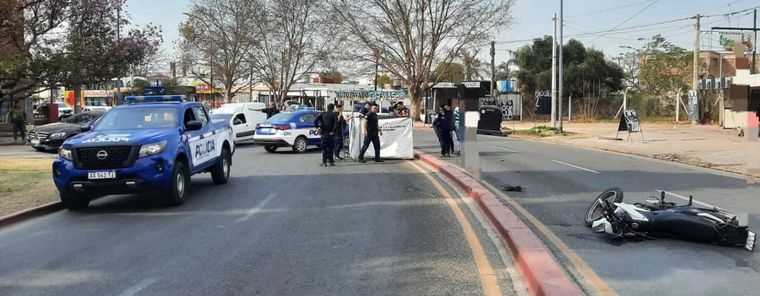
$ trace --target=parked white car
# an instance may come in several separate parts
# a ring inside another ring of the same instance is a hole
[[[252,140],[256,129],[256,125],[266,120],[266,113],[260,111],[265,108],[267,104],[255,102],[250,103],[230,103],[222,105],[221,107],[210,111],[211,119],[214,121],[227,121],[232,128],[235,142],[247,140]]]

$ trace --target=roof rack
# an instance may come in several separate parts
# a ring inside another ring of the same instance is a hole
[[[124,99],[126,102],[131,104],[134,103],[157,102],[181,102],[186,101],[186,95],[152,95],[150,96],[126,96]]]

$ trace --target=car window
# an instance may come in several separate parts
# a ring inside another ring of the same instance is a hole
[[[303,115],[300,119],[301,122],[305,122],[312,123],[316,120],[316,116],[313,114],[305,114],[307,115]]]
[[[183,126],[186,127],[187,127],[187,123],[191,121],[196,120],[196,118],[192,108],[187,108],[185,111],[185,113],[183,119]]]
[[[209,121],[209,120],[205,112],[204,107],[200,106],[193,106],[192,108],[195,114],[195,117],[201,122],[203,126],[206,126]]]
[[[142,107],[115,109],[103,115],[93,130],[108,130],[133,129],[171,128],[176,126],[177,122],[176,111],[176,107],[157,107],[153,106],[149,107]]]
[[[235,124],[243,124],[247,122],[245,117],[242,113],[235,116],[234,123]]]

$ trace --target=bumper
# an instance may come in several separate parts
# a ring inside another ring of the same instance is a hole
[[[285,138],[281,136],[275,135],[260,135],[256,134],[253,139],[254,144],[259,145],[267,146],[286,147],[293,146],[294,140],[289,141]]]
[[[42,140],[38,142],[40,143],[33,143],[34,139],[28,138],[27,137],[27,142],[31,147],[40,149],[51,150],[58,150],[65,140],[66,139],[62,139]]]
[[[158,155],[137,159],[131,167],[112,169],[116,175],[115,179],[88,180],[88,172],[105,171],[111,170],[96,170],[76,169],[71,161],[58,158],[54,161],[52,166],[54,182],[59,191],[82,194],[93,197],[115,194],[140,193],[160,191],[166,188],[170,183],[174,162],[168,158],[162,157],[163,153]]]

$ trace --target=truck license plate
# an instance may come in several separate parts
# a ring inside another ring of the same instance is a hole
[[[88,172],[88,179],[92,180],[99,179],[115,179],[116,177],[115,171],[97,171],[93,172]]]
[[[753,249],[755,245],[756,235],[754,232],[748,231],[748,235],[745,247],[748,251],[753,251]]]

